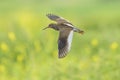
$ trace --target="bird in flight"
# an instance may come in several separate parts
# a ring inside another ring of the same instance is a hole
[[[48,28],[51,28],[57,31],[59,31],[58,46],[58,58],[64,58],[70,50],[72,41],[73,33],[74,32],[76,32],[82,34],[84,33],[84,31],[75,27],[72,23],[65,19],[56,15],[52,14],[47,14],[46,16],[51,20],[55,21],[57,23],[52,23],[48,25],[49,26],[43,29],[44,30]]]

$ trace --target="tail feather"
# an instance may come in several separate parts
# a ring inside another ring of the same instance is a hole
[[[84,31],[77,28],[74,28],[73,31],[76,32],[83,34],[84,34]]]

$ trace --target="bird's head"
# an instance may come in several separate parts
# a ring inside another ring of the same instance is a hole
[[[52,28],[56,30],[57,24],[52,23],[47,26],[49,27],[45,27],[43,30],[47,29],[48,28]]]

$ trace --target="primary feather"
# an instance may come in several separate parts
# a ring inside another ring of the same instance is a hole
[[[72,24],[67,20],[66,20],[63,18],[53,14],[47,14],[46,16],[50,19],[57,22],[59,24],[63,23],[67,23]]]
[[[70,50],[71,45],[72,41],[73,31],[70,29],[66,29],[68,30],[61,30],[59,35],[58,44],[58,51],[59,49],[58,55],[59,53],[58,57],[61,58],[65,57]]]

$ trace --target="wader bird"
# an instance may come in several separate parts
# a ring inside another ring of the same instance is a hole
[[[71,23],[63,18],[53,14],[47,14],[46,16],[51,20],[58,22],[56,23],[52,23],[48,25],[49,26],[43,29],[44,30],[48,28],[51,28],[57,31],[59,31],[58,46],[58,52],[59,50],[58,54],[58,58],[62,58],[65,57],[70,50],[71,44],[72,42],[73,32],[75,32],[83,34],[84,32],[84,31],[77,28]]]

